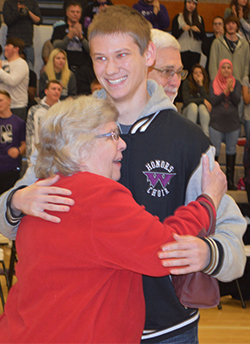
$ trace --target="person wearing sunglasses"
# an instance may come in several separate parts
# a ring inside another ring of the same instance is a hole
[[[144,324],[145,313],[142,283],[142,274],[161,276],[169,274],[171,269],[163,266],[159,258],[161,245],[174,240],[173,233],[197,235],[203,228],[207,230],[215,219],[215,210],[226,190],[226,182],[224,174],[217,164],[210,174],[207,156],[205,164],[204,194],[188,205],[181,208],[171,217],[162,223],[136,203],[128,189],[116,182],[120,177],[122,152],[126,147],[116,123],[118,115],[117,110],[106,100],[83,96],[75,100],[69,99],[55,105],[50,109],[41,127],[37,161],[35,169],[37,177],[45,178],[54,173],[60,173],[59,186],[71,189],[75,205],[70,212],[63,214],[60,224],[50,223],[45,225],[44,220],[31,216],[26,216],[21,222],[16,242],[18,257],[16,269],[18,281],[13,287],[7,301],[5,311],[0,320],[1,343],[139,343]]]

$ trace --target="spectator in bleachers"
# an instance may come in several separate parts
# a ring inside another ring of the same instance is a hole
[[[42,59],[44,63],[44,65],[46,65],[48,61],[50,54],[54,48],[52,42],[51,44],[51,40],[48,40],[44,42],[42,49]]]
[[[248,1],[249,0],[232,0],[230,4],[230,7],[225,10],[224,17],[225,19],[230,16],[232,15],[236,15],[240,21],[240,25],[239,32],[240,33],[242,38],[246,39],[249,44],[250,42],[250,7]]]
[[[20,176],[21,162],[20,156],[24,154],[26,146],[25,141],[25,122],[21,119],[12,113],[10,108],[11,100],[10,95],[7,91],[0,90],[0,130],[1,134],[0,147],[0,194],[6,191],[13,186]]]
[[[248,76],[249,68],[249,44],[242,38],[237,35],[240,27],[240,23],[238,18],[233,15],[225,19],[224,24],[224,28],[225,32],[224,36],[220,36],[214,40],[212,44],[210,53],[209,70],[210,79],[213,80],[217,73],[219,66],[220,61],[225,58],[230,60],[233,65],[233,75],[237,80],[242,81],[244,76]]]
[[[212,143],[216,149],[216,160],[218,160],[221,144],[223,141],[226,145],[226,173],[228,184],[228,190],[234,190],[238,189],[234,185],[234,172],[236,153],[236,147],[240,130],[240,121],[238,111],[238,107],[241,97],[241,85],[240,81],[233,77],[233,63],[228,59],[222,59],[219,64],[219,68],[216,77],[210,85],[210,100],[212,105],[210,125],[209,128],[210,138]]]
[[[207,57],[205,70],[206,68],[207,73],[209,73],[209,69],[208,71],[209,65],[209,58],[210,54],[211,46],[215,38],[218,38],[219,36],[223,36],[224,32],[224,19],[220,16],[216,16],[213,20],[213,35],[208,37],[209,36],[204,36],[202,42],[202,50],[203,54]]]
[[[165,6],[161,4],[160,4],[158,0],[140,0],[135,5],[134,3],[133,8],[140,12],[152,25],[153,27],[154,28],[162,30],[167,30],[170,24],[170,21],[168,12]]]
[[[166,94],[170,99],[173,103],[176,98],[181,81],[185,79],[187,75],[187,71],[183,69],[180,52],[180,46],[177,40],[170,34],[157,29],[151,29],[151,38],[156,48],[156,57],[153,65],[148,68],[148,79],[152,79],[162,86]]]
[[[81,5],[82,9],[82,16],[80,20],[80,21],[83,26],[84,22],[84,19],[86,7],[91,3],[93,3],[93,1],[91,0],[77,0],[77,2]],[[73,0],[64,0],[63,4],[63,8],[65,12],[66,15],[66,9],[68,6],[72,1]],[[67,21],[67,16],[66,19]]]
[[[65,50],[67,55],[68,63],[70,70],[75,74],[77,82],[77,89],[81,89],[81,83],[86,80],[87,86],[86,94],[91,93],[90,88],[90,84],[93,79],[89,82],[89,75],[94,74],[93,70],[92,63],[89,53],[89,45],[87,40],[84,36],[82,25],[80,22],[81,16],[82,11],[81,6],[77,1],[73,1],[67,4],[66,10],[67,22],[66,24],[55,27],[52,36],[51,41],[54,47]],[[80,66],[81,68],[81,72],[79,72]]]
[[[34,151],[35,145],[39,141],[38,137],[38,132],[42,121],[50,107],[59,101],[62,90],[62,87],[60,82],[56,80],[51,80],[47,83],[45,91],[45,95],[38,105],[32,106],[28,112],[26,130],[26,146],[27,144],[26,152],[26,156],[29,162],[32,152]]]
[[[242,81],[242,88],[243,98],[245,106],[244,111],[244,124],[246,139],[249,144],[250,140],[250,75],[246,76],[245,76]]]
[[[172,33],[175,38],[179,41],[181,48],[181,57],[184,68],[190,73],[193,65],[200,62],[201,50],[201,45],[203,37],[206,35],[205,30],[204,22],[202,17],[198,14],[197,10],[197,6],[198,0],[185,0],[183,13],[180,13],[174,17],[172,24]]]
[[[109,0],[94,0],[96,1],[92,2],[86,7],[84,21],[84,27],[87,29],[91,22],[94,16],[95,15],[99,13],[101,11],[108,6],[113,5],[113,3]]]
[[[17,37],[22,39],[25,43],[25,51],[27,62],[32,70],[34,66],[34,58],[33,35],[33,26],[34,24],[38,25],[42,23],[42,18],[40,10],[36,0],[5,0],[3,7],[3,15],[5,24],[8,25],[7,38],[13,37]]]
[[[190,120],[195,123],[200,123],[201,126],[205,134],[209,137],[209,131],[210,113],[212,108],[209,97],[209,79],[207,74],[204,68],[199,64],[195,64],[192,69],[188,79],[183,82],[182,92],[183,102],[183,115],[187,117]]]
[[[28,64],[20,57],[20,53],[23,51],[25,44],[21,38],[7,38],[6,45],[4,51],[5,56],[7,60],[0,60],[0,88],[6,91],[10,94],[11,98],[11,111],[16,115],[25,121],[26,120],[28,99],[29,70]]]
[[[65,51],[60,49],[54,49],[51,53],[49,57],[48,61],[45,67],[45,71],[41,74],[39,82],[39,97],[42,99],[45,95],[46,84],[47,84],[49,80],[59,80],[63,88],[61,94],[60,98],[61,100],[65,99],[70,96],[75,96],[77,93],[76,83],[76,79],[74,74],[68,67],[67,56]]]

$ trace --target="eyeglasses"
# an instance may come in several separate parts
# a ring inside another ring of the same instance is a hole
[[[118,141],[120,137],[121,134],[119,128],[116,128],[115,131],[112,131],[108,133],[95,136],[95,138],[101,138],[106,137],[111,138],[116,141]]]
[[[152,68],[160,72],[162,77],[167,79],[172,78],[173,78],[176,73],[178,77],[178,78],[184,81],[188,74],[188,71],[186,70],[181,69],[183,70],[174,71],[173,69],[169,69],[165,68],[162,69],[155,67]]]

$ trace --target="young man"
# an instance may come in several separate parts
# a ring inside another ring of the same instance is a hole
[[[240,27],[240,20],[235,16],[233,15],[225,19],[224,24],[224,28],[225,32],[224,36],[220,36],[213,41],[211,48],[210,54],[209,69],[210,79],[213,80],[217,73],[219,64],[221,60],[227,58],[232,62],[233,66],[233,75],[237,80],[242,81],[244,76],[248,76],[249,66],[249,45],[245,39],[238,37],[237,33]]]
[[[29,69],[26,61],[24,61],[20,56],[20,54],[23,50],[25,45],[23,40],[19,38],[12,37],[7,39],[6,44],[4,51],[5,56],[7,60],[0,60],[0,88],[8,92],[11,96],[11,110],[18,116],[25,121],[26,121],[28,98],[29,71]]]
[[[20,177],[21,161],[20,156],[24,154],[26,146],[25,141],[25,122],[11,112],[10,107],[11,99],[9,93],[5,91],[0,90],[0,130],[1,134],[0,147],[0,194],[11,188]]]
[[[52,80],[47,83],[45,90],[45,97],[41,100],[39,104],[31,107],[28,113],[27,119],[26,132],[26,156],[29,161],[30,157],[35,148],[35,144],[38,143],[38,133],[41,122],[44,117],[51,106],[58,102],[60,98],[62,90],[62,86],[60,82],[56,80]]]
[[[3,15],[5,24],[8,26],[7,38],[14,37],[18,37],[22,39],[25,43],[25,48],[24,50],[27,58],[27,62],[32,70],[34,67],[34,58],[33,35],[33,28],[34,24],[39,26],[42,22],[42,17],[37,1],[33,0],[5,0],[3,6]]]
[[[124,153],[121,182],[130,189],[136,201],[140,204],[144,204],[147,210],[161,219],[172,214],[177,207],[194,199],[201,191],[201,173],[200,158],[202,153],[207,152],[213,165],[212,151],[207,138],[197,126],[180,116],[162,88],[153,81],[147,82],[147,70],[155,61],[155,46],[150,40],[150,25],[140,13],[126,6],[110,6],[94,18],[89,28],[90,49],[97,77],[104,89],[97,93],[98,97],[108,98],[119,110],[119,122],[123,138],[127,144],[127,149]],[[179,274],[202,270],[206,268],[206,272],[211,273],[224,282],[242,274],[244,269],[245,257],[242,242],[242,235],[246,227],[245,222],[233,200],[225,195],[218,211],[215,237],[203,240],[191,237],[178,237],[176,243],[168,246],[165,263],[171,266],[187,265],[184,269],[172,268],[171,273]],[[169,278],[144,278],[144,286],[146,305],[146,331],[142,339],[156,343],[166,339],[169,343],[179,339],[184,343],[197,343],[198,310],[188,309],[182,306],[177,298]],[[37,183],[21,190],[11,190],[0,198],[1,232],[11,238],[15,238],[16,226],[19,220],[20,211],[59,223],[59,218],[46,213],[46,209],[53,210],[67,211],[72,201],[59,195],[69,195],[70,191],[49,187],[59,178],[57,177]],[[29,185],[36,180],[30,168],[23,180],[15,186]]]

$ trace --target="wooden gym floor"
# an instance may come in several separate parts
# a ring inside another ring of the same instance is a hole
[[[222,309],[220,311],[217,307],[212,309],[200,310],[201,318],[200,316],[199,331],[199,340],[200,344],[250,344],[250,301],[246,301],[246,309],[241,308],[241,302],[233,299],[229,296],[225,296],[221,298]],[[6,300],[7,294],[7,289],[5,279],[2,275],[0,279]],[[8,247],[4,246],[6,265],[7,267],[11,250]],[[0,302],[0,315],[3,311],[1,300]],[[14,276],[14,281],[16,280]]]

